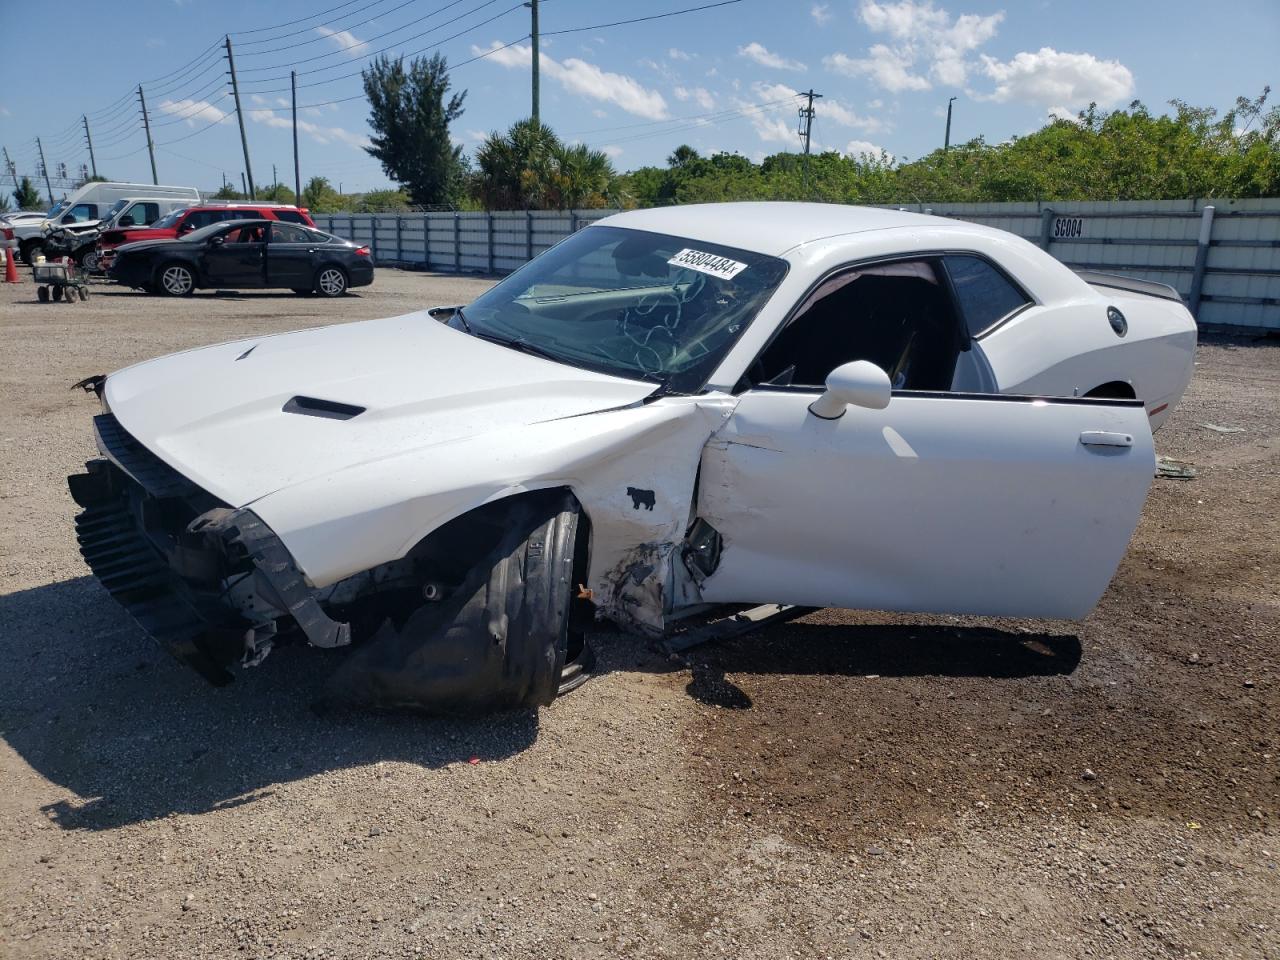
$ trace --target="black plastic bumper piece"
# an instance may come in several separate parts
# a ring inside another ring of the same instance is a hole
[[[89,461],[86,473],[67,477],[74,500],[85,509],[74,519],[81,554],[102,584],[144,630],[180,661],[193,669],[217,687],[231,682],[232,676],[225,666],[238,654],[242,642],[239,632],[210,623],[200,611],[182,582],[137,524],[126,486],[130,481],[106,460]]]

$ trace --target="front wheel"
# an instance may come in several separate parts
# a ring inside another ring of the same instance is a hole
[[[337,297],[346,293],[348,282],[346,274],[341,268],[334,266],[325,266],[318,272],[316,283],[316,291],[326,297]]]
[[[169,296],[186,296],[191,294],[195,287],[195,278],[190,268],[182,264],[171,263],[161,269],[158,286],[160,291]]]
[[[97,272],[99,268],[99,258],[95,249],[91,248],[86,248],[77,258],[77,262],[84,271],[91,273]]]
[[[36,257],[44,253],[44,246],[43,241],[37,240],[33,240],[20,245],[19,251],[24,262],[30,265],[34,264]]]

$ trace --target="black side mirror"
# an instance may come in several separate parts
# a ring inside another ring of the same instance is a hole
[[[209,239],[208,246],[214,247],[223,245],[225,242],[225,235],[218,235]]]
[[[131,227],[136,225],[136,222],[131,215],[126,215],[120,220],[119,227]]]
[[[71,223],[75,223],[75,218],[74,214],[68,213],[62,218],[61,222],[65,224]]]

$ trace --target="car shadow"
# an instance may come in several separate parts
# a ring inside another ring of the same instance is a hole
[[[1034,631],[1016,632],[990,627],[919,624],[841,624],[792,622],[761,630],[727,643],[696,648],[688,656],[692,676],[686,691],[698,701],[729,709],[748,709],[753,704],[749,695],[729,679],[729,675],[794,675],[981,678],[1000,679],[1068,675],[1076,670],[1083,654],[1079,636]]]
[[[0,663],[0,736],[34,771],[71,794],[42,808],[52,822],[68,830],[106,830],[179,813],[199,813],[256,802],[270,795],[275,785],[328,772],[384,762],[404,762],[432,769],[459,762],[500,760],[525,750],[537,739],[538,715],[530,710],[477,718],[433,718],[415,714],[312,708],[323,700],[323,686],[341,654],[290,646],[274,652],[260,667],[241,671],[232,685],[216,690],[174,661],[145,635],[90,576],[0,596]]]

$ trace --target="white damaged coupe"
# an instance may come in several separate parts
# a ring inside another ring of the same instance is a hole
[[[676,207],[621,213],[582,229],[467,304],[200,348],[83,381],[103,403],[94,425],[101,457],[70,478],[82,553],[104,586],[170,652],[217,684],[289,640],[349,649],[331,682],[335,698],[458,712],[543,704],[584,677],[590,663],[584,635],[597,616],[655,637],[689,614],[729,604],[766,603],[1025,617],[1081,618],[1107,587],[1137,522],[1154,470],[1153,437],[1191,378],[1197,327],[1174,290],[1155,283],[1077,274],[1013,234],[955,221],[879,209],[775,203]]]

